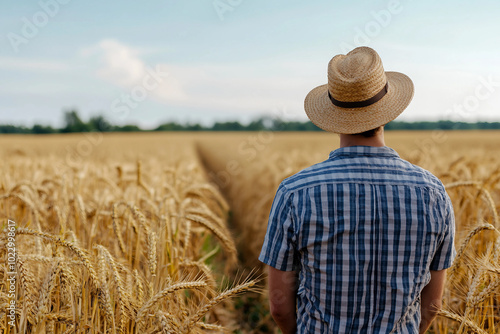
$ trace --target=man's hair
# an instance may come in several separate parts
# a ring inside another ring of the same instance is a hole
[[[382,126],[378,126],[380,127],[363,132],[354,134],[352,135],[360,135],[366,138],[374,137],[382,128]]]

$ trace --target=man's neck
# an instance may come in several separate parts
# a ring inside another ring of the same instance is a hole
[[[372,137],[365,137],[361,135],[340,134],[340,147],[361,146],[366,146],[381,147],[385,146],[384,136],[383,129],[382,129]]]

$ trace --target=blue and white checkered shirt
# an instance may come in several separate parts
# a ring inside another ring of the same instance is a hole
[[[297,333],[418,333],[420,321],[420,293],[430,279],[430,271],[449,268],[456,254],[453,243],[455,230],[453,210],[450,200],[441,182],[429,172],[400,158],[395,151],[387,147],[355,146],[337,149],[331,153],[328,160],[310,167],[284,180],[277,191],[270,214],[267,232],[259,260],[281,271],[298,271],[297,314]]]

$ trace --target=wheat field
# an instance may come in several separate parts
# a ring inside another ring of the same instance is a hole
[[[267,226],[267,218],[274,194],[281,180],[312,164],[326,159],[330,151],[338,147],[338,136],[326,133],[195,133],[89,134],[34,136],[0,136],[0,221],[2,228],[0,255],[0,332],[7,333],[272,333],[277,331],[269,315],[262,267],[257,259]],[[429,170],[439,177],[445,185],[454,205],[457,232],[456,245],[458,255],[448,275],[442,311],[431,327],[430,333],[500,333],[500,224],[498,214],[500,197],[500,132],[436,132],[387,132],[385,142],[404,158]]]

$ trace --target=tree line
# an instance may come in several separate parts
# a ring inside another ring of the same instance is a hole
[[[151,130],[145,130],[136,125],[132,124],[124,125],[120,126],[111,124],[104,116],[100,115],[92,117],[87,121],[83,121],[76,110],[73,110],[64,112],[64,126],[60,128],[55,128],[51,126],[35,124],[31,127],[20,126],[5,124],[0,126],[0,133],[9,134],[43,134],[66,133],[93,132],[91,131],[106,132],[177,131],[323,131],[309,121],[287,121],[279,119],[266,117],[262,117],[247,124],[243,124],[237,121],[217,122],[210,126],[206,126],[198,124],[183,124],[175,122],[170,122],[164,123]],[[440,121],[424,121],[412,122],[394,121],[389,123],[385,126],[385,130],[487,130],[500,129],[500,122],[477,122],[473,123],[442,120]]]

